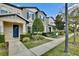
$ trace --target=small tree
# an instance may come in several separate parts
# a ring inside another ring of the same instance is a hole
[[[63,30],[64,28],[64,21],[63,23],[61,15],[57,15],[56,18],[55,22],[57,30],[58,29],[59,30]]]
[[[73,26],[74,34],[74,39],[73,44],[74,42],[74,48],[76,45],[76,38],[77,30],[77,26],[79,22],[78,18],[79,20],[79,13],[78,15],[79,8],[77,6],[74,10],[73,8],[73,11],[70,13],[69,18],[71,21]]]
[[[32,32],[38,32],[36,33],[40,32],[43,32],[44,31],[44,27],[42,22],[41,19],[37,18],[36,18],[33,23],[32,28]]]

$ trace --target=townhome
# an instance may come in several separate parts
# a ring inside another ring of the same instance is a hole
[[[19,7],[22,9],[22,13],[23,17],[29,21],[29,24],[27,26],[27,30],[25,30],[29,33],[32,33],[32,29],[33,21],[35,20],[36,16],[36,12],[40,10],[36,7]]]
[[[53,17],[47,17],[47,24],[46,22],[47,26],[47,31],[45,32],[52,32],[53,30],[54,25],[55,27],[55,22]]]
[[[32,27],[34,19],[35,21],[36,16],[41,19],[42,23],[43,21],[44,28],[44,32],[52,32],[53,30],[53,26],[55,25],[54,22],[54,18],[52,17],[47,17],[47,14],[43,11],[40,10],[36,7],[18,7],[14,5],[7,3],[1,3],[0,6],[0,35],[5,35],[5,41],[9,41],[10,40],[15,39],[19,40],[20,38],[20,34],[28,32],[29,33],[33,32],[32,31]]]
[[[1,35],[5,35],[5,41],[7,41],[15,39],[19,40],[20,38],[20,34],[24,33],[25,31],[26,33],[26,26],[29,22],[20,15],[22,15],[21,11],[22,10],[12,5],[8,4],[0,4],[0,33]]]

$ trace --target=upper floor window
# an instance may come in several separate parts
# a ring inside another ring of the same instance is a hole
[[[44,16],[40,15],[39,14],[39,18],[43,20],[44,22]]]
[[[27,19],[31,18],[33,21],[35,17],[35,14],[32,12],[30,11],[28,12],[27,13]]]
[[[1,7],[0,10],[0,14],[9,13],[9,11],[5,8]]]
[[[41,15],[39,15],[40,20],[41,19]]]
[[[32,18],[34,21],[35,16],[34,18],[34,14],[32,14]]]
[[[27,19],[29,19],[29,12],[27,12]]]

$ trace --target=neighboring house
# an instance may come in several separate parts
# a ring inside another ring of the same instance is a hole
[[[47,24],[46,22],[47,26],[47,32],[52,32],[53,30],[54,25],[55,27],[55,22],[53,17],[47,17]]]
[[[14,39],[20,39],[20,34],[26,33],[27,32],[31,33],[32,31],[32,27],[34,19],[35,21],[36,16],[42,20],[44,27],[44,32],[50,32],[54,30],[52,29],[54,24],[54,19],[51,17],[47,17],[47,16],[44,11],[40,11],[37,7],[18,7],[14,5],[7,3],[1,3],[0,6],[0,33],[1,35],[5,35],[5,39],[7,39],[4,41],[8,41]]]

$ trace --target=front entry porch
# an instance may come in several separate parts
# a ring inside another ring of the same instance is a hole
[[[20,34],[24,33],[25,31],[26,33],[26,24],[22,23],[12,22],[0,21],[0,33],[3,35],[5,35],[5,42],[7,42],[11,40],[20,40]]]
[[[23,32],[23,24],[19,23],[6,22],[3,22],[4,26],[4,29],[5,41],[15,40],[19,40],[20,38],[20,34],[24,33]]]

